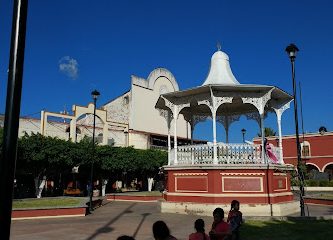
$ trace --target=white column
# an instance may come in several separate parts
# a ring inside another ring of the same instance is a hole
[[[103,130],[103,138],[102,143],[103,145],[107,145],[108,143],[108,132],[109,134],[108,129],[108,124],[106,123],[104,123]]]
[[[174,164],[176,165],[178,164],[177,155],[177,123],[178,113],[178,109],[177,105],[174,105],[173,118],[174,116],[174,155],[175,153],[174,160]]]
[[[281,119],[281,115],[279,112],[277,115],[278,131],[279,137],[279,141],[280,157],[279,155],[280,159],[280,164],[284,164],[283,158],[283,154],[282,139],[282,134]]]
[[[260,116],[261,129],[262,143],[262,162],[265,163],[269,163],[266,160],[265,145],[264,147],[265,138],[264,123],[264,113],[261,113]]]
[[[45,118],[45,111],[41,111],[41,130],[40,128],[41,132],[41,135],[44,135],[45,134],[44,130],[45,132],[45,121],[46,123]]]
[[[168,143],[168,165],[171,165],[170,159],[171,147],[171,138],[170,134],[171,122],[171,113],[172,112],[168,111],[167,119],[168,135],[167,139]]]
[[[170,129],[170,128],[168,128],[168,165],[172,164],[170,163],[170,159],[171,145]]]
[[[212,112],[213,122],[213,164],[217,164],[218,163],[217,158],[217,149],[216,132],[216,112],[214,108]]]
[[[282,134],[282,130],[281,121],[282,115],[285,110],[289,109],[290,105],[290,101],[282,106],[277,106],[279,107],[274,108],[277,118],[278,127],[279,135],[279,139],[280,159],[280,163],[283,164],[284,164],[283,157]]]
[[[76,119],[72,119],[70,122],[70,137],[72,142],[75,142],[76,140]]]

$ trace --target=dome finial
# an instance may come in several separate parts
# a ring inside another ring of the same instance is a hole
[[[218,51],[221,51],[221,45],[219,41],[217,43],[217,47]]]

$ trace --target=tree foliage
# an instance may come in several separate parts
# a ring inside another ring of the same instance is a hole
[[[18,149],[17,168],[26,170],[35,175],[33,176],[38,176],[42,172],[51,172],[58,171],[66,167],[72,166],[76,164],[75,162],[77,159],[75,155],[74,156],[75,150],[75,144],[68,141],[61,140],[61,139],[50,137],[46,137],[38,133],[36,134],[32,134],[30,135],[26,134],[19,140]]]
[[[276,136],[276,130],[275,132],[272,128],[268,127],[265,127],[264,129],[265,137],[272,136]],[[261,133],[262,132],[258,133],[258,137],[261,137]]]
[[[164,166],[167,162],[167,153],[157,150],[143,150],[130,147],[125,148],[121,147],[101,146],[95,145],[94,149],[90,139],[83,139],[80,143],[75,143],[51,137],[44,136],[38,133],[38,134],[25,135],[19,140],[17,170],[32,173],[35,177],[42,173],[47,175],[55,172],[68,171],[75,166],[82,166],[88,170],[92,160],[98,176],[103,173],[120,172],[124,171],[129,172],[143,174],[152,174],[157,171],[159,167]]]

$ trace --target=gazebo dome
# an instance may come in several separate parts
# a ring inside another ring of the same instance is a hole
[[[219,50],[213,54],[213,55],[211,59],[211,63],[209,72],[207,77],[202,86],[207,85],[236,85],[240,84],[236,79],[233,74],[231,70],[229,62],[229,58],[227,54]]]

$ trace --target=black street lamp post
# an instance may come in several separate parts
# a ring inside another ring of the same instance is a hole
[[[245,137],[246,129],[242,128],[244,129],[241,129],[243,139],[243,143],[245,143]]]
[[[303,197],[304,195],[304,178],[302,170],[300,165],[301,163],[301,149],[299,137],[298,119],[297,102],[296,90],[295,71],[295,62],[296,54],[299,50],[295,44],[291,44],[285,49],[289,56],[291,62],[292,72],[293,91],[294,105],[294,110],[295,126],[296,136],[297,156],[297,167],[300,191],[300,200],[301,216],[305,216],[304,205],[304,201]]]
[[[94,166],[95,148],[95,129],[96,121],[95,123],[96,117],[96,105],[97,99],[100,95],[100,93],[96,90],[94,90],[91,94],[94,101],[94,105],[93,122],[93,127],[92,146],[92,154],[91,165],[90,180],[90,184],[89,209],[90,212],[93,211],[92,203],[93,191],[93,170]]]
[[[3,134],[3,142],[0,147],[2,156],[0,156],[0,227],[1,239],[10,239],[13,189],[14,185],[15,167],[17,156],[17,145],[21,99],[21,94],[22,88],[25,44],[26,26],[28,4],[28,0],[15,0],[13,3],[13,12],[9,64],[8,75],[5,116]]]

